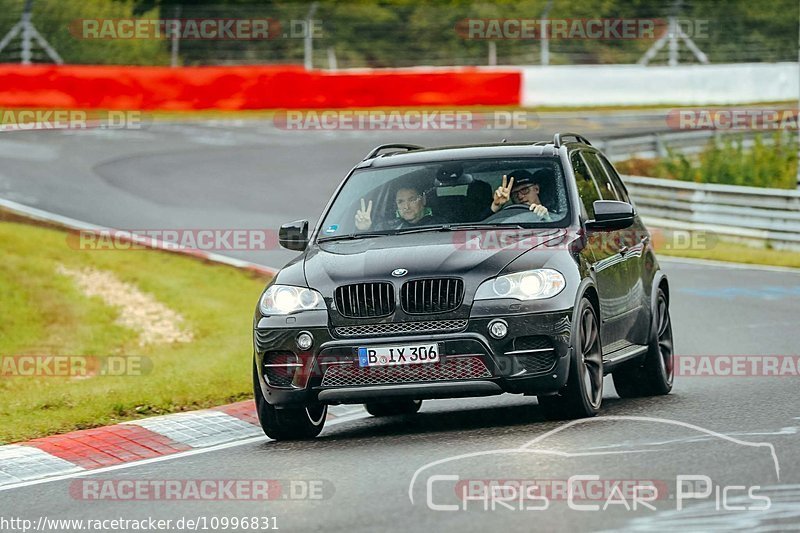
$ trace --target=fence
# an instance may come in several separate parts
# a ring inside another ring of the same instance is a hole
[[[37,31],[68,64],[183,65],[302,64],[306,59],[316,68],[512,65],[635,64],[667,32],[666,19],[675,14],[676,2],[630,2],[626,0],[607,0],[603,2],[547,2],[543,0],[524,0],[513,2],[460,1],[438,4],[423,2],[369,2],[322,0],[315,2],[259,2],[255,0],[218,0],[214,2],[140,1],[33,0],[32,21]],[[753,16],[748,0],[682,0],[678,16],[680,26],[710,63],[772,62],[797,60],[797,9],[770,5]],[[77,30],[83,20],[97,21],[166,19],[171,20],[271,20],[281,29],[266,39],[199,39],[179,33],[157,39],[119,38],[113,28],[108,37],[95,39]],[[590,22],[643,21],[655,23],[657,32],[631,36],[592,35]],[[489,30],[505,22],[538,23],[544,19],[550,24],[551,34],[547,39],[519,36],[512,32],[493,33]],[[696,54],[680,39],[671,46],[662,46],[649,64],[666,64],[670,57],[682,64],[699,62]],[[26,0],[0,0],[0,39],[20,21]],[[0,53],[0,62],[19,62],[27,53],[16,37]],[[486,22],[486,36],[476,38],[462,31],[471,22]],[[51,61],[39,45],[33,47],[31,60],[35,63]],[[602,80],[602,75],[581,80],[581,85],[593,85]],[[557,27],[569,26],[569,34],[558,34]]]

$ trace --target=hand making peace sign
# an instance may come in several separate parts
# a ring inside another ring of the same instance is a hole
[[[371,215],[372,203],[371,199],[366,207],[364,198],[361,198],[361,209],[356,211],[355,218],[355,225],[358,230],[363,231],[370,229],[372,225]]]
[[[507,182],[507,176],[503,174],[501,187],[498,187],[494,193],[493,200],[491,207],[492,211],[495,212],[499,211],[502,206],[510,200],[512,190],[514,181],[514,176]]]

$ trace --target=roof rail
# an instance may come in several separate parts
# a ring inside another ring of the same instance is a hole
[[[418,145],[399,143],[393,143],[391,144],[383,144],[376,147],[372,150],[369,153],[363,160],[364,161],[371,159],[378,156],[379,152],[385,149],[390,149],[394,148],[399,149],[405,149],[406,151],[410,151],[424,149],[424,147]]]
[[[562,138],[569,137],[573,137],[579,142],[591,146],[591,143],[586,138],[579,134],[568,132],[561,133],[556,133],[554,136],[553,143],[555,148],[559,148],[562,144]]]

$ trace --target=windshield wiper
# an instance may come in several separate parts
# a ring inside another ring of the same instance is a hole
[[[428,226],[416,228],[407,228],[399,230],[395,233],[399,234],[403,234],[440,231],[440,232],[461,230],[499,229],[525,229],[524,226],[517,224],[475,224],[466,223],[462,224],[446,224],[438,226]]]
[[[449,225],[449,229],[454,230],[470,230],[493,229],[501,230],[504,229],[531,229],[520,224],[481,224],[463,223],[461,224],[453,224]]]
[[[385,232],[383,233],[353,233],[345,235],[334,236],[328,237],[322,237],[317,239],[318,243],[338,241],[349,240],[353,240],[365,238],[379,237],[394,234],[391,232]]]
[[[396,232],[398,234],[404,234],[425,232],[446,231],[451,231],[451,225],[447,224],[445,225],[433,226],[413,227],[401,229]]]

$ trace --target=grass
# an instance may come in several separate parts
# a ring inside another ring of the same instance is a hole
[[[253,308],[266,280],[258,275],[170,253],[152,250],[79,251],[69,247],[65,231],[10,221],[0,222],[0,355],[133,355],[145,357],[151,370],[145,375],[83,377],[0,377],[0,444],[115,423],[151,415],[208,407],[251,397],[251,328]],[[73,269],[92,267],[113,273],[183,315],[195,338],[191,343],[139,347],[137,334],[115,323],[117,310],[79,292],[70,279],[56,273],[58,263]]]
[[[779,250],[767,248],[756,248],[733,242],[719,241],[707,249],[696,248],[675,250],[658,247],[656,250],[659,255],[732,262],[750,264],[800,268],[800,252]]]
[[[752,146],[745,148],[742,135],[727,135],[721,139],[711,138],[699,154],[689,155],[667,148],[667,156],[656,159],[642,159],[634,158],[619,162],[614,166],[623,174],[656,177],[701,183],[786,189],[794,189],[796,185],[797,163],[797,141],[783,132],[779,131],[772,133],[763,133],[754,137]]]

